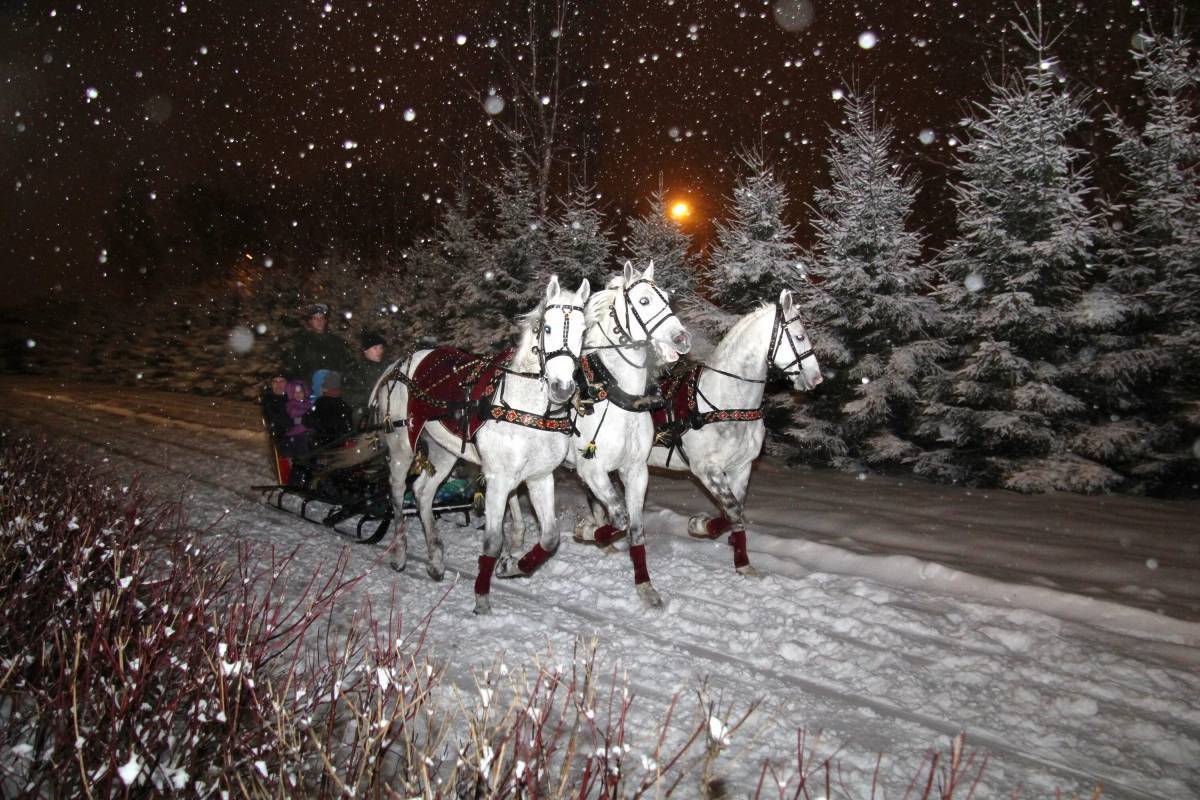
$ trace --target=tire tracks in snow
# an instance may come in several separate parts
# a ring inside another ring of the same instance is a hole
[[[643,658],[679,658],[704,665],[700,671],[744,680],[748,675],[751,685],[773,687],[778,694],[802,693],[841,707],[852,708],[891,719],[912,736],[914,725],[930,733],[926,741],[937,735],[952,737],[964,729],[961,725],[849,689],[832,681],[808,678],[763,665],[700,641],[719,641],[723,629],[706,624],[707,615],[687,613],[687,605],[664,613],[677,615],[702,631],[689,630],[688,638],[673,637],[650,629],[641,616],[629,618],[584,605],[569,598],[555,598],[552,610],[548,610],[545,594],[532,585],[527,590],[520,583],[496,581],[497,606],[522,618],[539,617],[564,635],[576,635],[586,625],[599,629],[614,628],[627,637],[643,640],[651,652]],[[237,516],[248,515],[261,519],[265,516],[257,509],[268,509],[247,486],[230,485],[228,471],[212,470],[220,477],[210,477],[194,459],[198,453],[216,461],[229,461],[231,454],[157,435],[137,425],[146,420],[93,408],[89,411],[110,416],[115,422],[110,426],[99,419],[87,419],[56,409],[42,409],[41,413],[9,407],[3,413],[63,438],[80,441],[130,462],[133,469],[145,464],[169,474],[182,483],[196,483],[243,500],[252,500],[255,511],[240,508]],[[1036,766],[1087,784],[1099,782],[1129,798],[1154,798],[1105,773],[1101,764],[1087,770],[1012,746],[1000,734],[975,726],[965,726],[970,741],[1014,763]],[[665,700],[671,695],[660,686],[640,684],[633,688],[639,694]],[[691,605],[710,604],[710,599],[683,592],[672,593],[674,603]],[[464,576],[474,574],[474,565],[447,557],[446,567]],[[860,638],[842,635],[842,639],[859,647],[877,650],[884,648]],[[259,462],[248,457],[233,458],[248,471]],[[411,552],[409,562],[426,563],[418,554]],[[897,636],[915,638],[912,631],[898,630]],[[911,654],[901,653],[900,657],[918,665]],[[428,583],[426,576],[418,574],[415,579]],[[163,458],[164,450],[177,456]],[[281,513],[270,509],[269,517]],[[658,623],[670,616],[656,617]],[[840,636],[835,630],[825,635]],[[445,534],[445,522],[438,527]]]

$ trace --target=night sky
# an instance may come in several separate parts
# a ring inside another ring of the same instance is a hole
[[[62,297],[121,284],[104,255],[114,207],[124,192],[140,192],[168,228],[184,188],[204,184],[267,211],[266,238],[280,245],[317,226],[336,241],[339,219],[358,213],[386,221],[400,245],[428,226],[460,180],[476,187],[493,177],[505,149],[484,105],[490,91],[509,98],[509,66],[525,69],[529,35],[528,3],[511,0],[328,2],[87,0],[67,3],[0,2],[0,256],[0,304],[20,303],[54,288]],[[562,45],[560,104],[572,112],[564,137],[563,170],[594,182],[611,221],[644,208],[644,198],[662,181],[672,196],[687,196],[699,212],[690,224],[703,241],[731,191],[739,147],[762,144],[792,193],[792,219],[803,242],[808,234],[806,203],[825,178],[826,128],[839,120],[835,90],[855,84],[876,89],[884,115],[898,129],[900,158],[924,180],[916,224],[937,232],[948,217],[943,169],[951,157],[948,141],[969,100],[986,98],[985,77],[1024,60],[1009,24],[1018,14],[1011,2],[868,0],[574,0],[561,30],[553,23],[552,2],[538,0],[537,37],[544,49]],[[1092,91],[1091,104],[1136,112],[1129,51],[1132,35],[1150,20],[1159,30],[1170,27],[1171,4],[1121,0],[1046,2],[1042,10],[1067,82]],[[511,122],[512,102],[495,119]]]

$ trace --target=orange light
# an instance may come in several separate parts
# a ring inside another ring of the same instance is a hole
[[[690,216],[691,210],[688,204],[682,200],[671,205],[670,214],[676,221],[681,221]]]

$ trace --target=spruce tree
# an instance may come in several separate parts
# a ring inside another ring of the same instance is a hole
[[[730,219],[716,223],[716,243],[711,252],[710,269],[713,298],[725,312],[741,315],[755,308],[759,302],[777,297],[781,289],[791,287],[799,277],[799,249],[794,239],[794,227],[783,218],[789,199],[785,188],[762,153],[752,149],[739,157],[746,168],[735,183]]]
[[[876,121],[874,97],[853,95],[846,100],[844,127],[834,129],[827,159],[831,185],[816,192],[813,222],[817,235],[812,270],[833,302],[822,324],[828,336],[837,335],[847,350],[849,364],[832,372],[819,391],[820,402],[811,407],[812,413],[836,424],[824,449],[851,456],[832,459],[843,467],[860,468],[860,458],[872,464],[911,461],[919,450],[911,436],[920,379],[938,370],[937,362],[950,354],[947,344],[935,336],[942,323],[938,304],[929,294],[931,272],[921,261],[921,235],[906,228],[916,194],[915,182],[896,163],[891,153],[895,136],[891,126]]]
[[[445,343],[470,350],[488,349],[506,329],[507,320],[492,293],[494,283],[488,243],[482,231],[479,219],[470,209],[470,196],[460,187],[453,204],[447,208],[432,242],[432,250],[418,267],[425,267],[432,273],[441,268],[449,278],[449,295],[440,297],[441,315],[445,318],[443,335]]]
[[[613,249],[613,243],[604,227],[602,214],[596,205],[596,187],[578,183],[569,192],[558,215],[548,226],[548,267],[541,270],[545,274],[557,274],[562,285],[574,288],[586,277],[594,286],[601,285],[610,267],[608,262]]]
[[[1083,152],[1069,142],[1069,136],[1087,120],[1081,101],[1061,85],[1038,28],[1026,23],[1020,30],[1035,55],[1032,65],[989,87],[993,98],[963,123],[967,132],[959,152],[960,180],[955,189],[959,231],[938,260],[946,282],[940,295],[963,349],[960,363],[927,383],[931,395],[919,431],[950,446],[923,454],[916,463],[917,473],[955,481],[993,483],[1021,491],[1098,491],[1117,485],[1121,476],[1091,460],[1069,451],[1067,443],[1087,404],[1064,387],[1064,374],[1076,353],[1073,347],[1080,332],[1069,313],[1084,289],[1090,255],[1099,231],[1097,216],[1085,204],[1092,191]]]
[[[1148,105],[1145,123],[1140,130],[1111,112],[1108,116],[1110,131],[1119,141],[1114,151],[1124,166],[1127,225],[1118,235],[1106,261],[1107,279],[1087,293],[1076,314],[1089,328],[1090,336],[1081,361],[1071,377],[1093,407],[1093,422],[1075,435],[1072,447],[1125,473],[1133,482],[1131,489],[1155,492],[1176,491],[1200,472],[1192,445],[1200,431],[1200,208],[1200,109],[1196,109],[1200,71],[1193,50],[1178,28],[1171,35],[1143,34],[1135,38],[1135,78],[1143,85]]]
[[[697,287],[698,256],[690,252],[693,239],[675,222],[669,218],[665,191],[660,187],[649,198],[649,210],[643,215],[633,218],[629,223],[629,234],[626,245],[627,257],[642,269],[652,261],[655,265],[655,282],[671,294],[674,302],[684,301],[694,295]]]
[[[484,272],[484,282],[479,285],[479,308],[486,315],[479,324],[493,326],[494,344],[513,339],[517,318],[535,306],[541,297],[550,271],[548,241],[545,222],[538,210],[538,195],[519,153],[514,152],[501,173],[500,182],[491,188],[496,215],[494,231],[487,248],[487,266]]]

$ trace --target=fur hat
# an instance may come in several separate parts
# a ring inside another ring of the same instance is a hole
[[[379,332],[371,330],[364,330],[361,335],[361,344],[360,349],[364,351],[378,345],[385,345],[385,341],[383,336]]]
[[[306,307],[306,316],[309,317],[320,315],[328,317],[330,309],[328,305],[323,303],[317,303]]]

